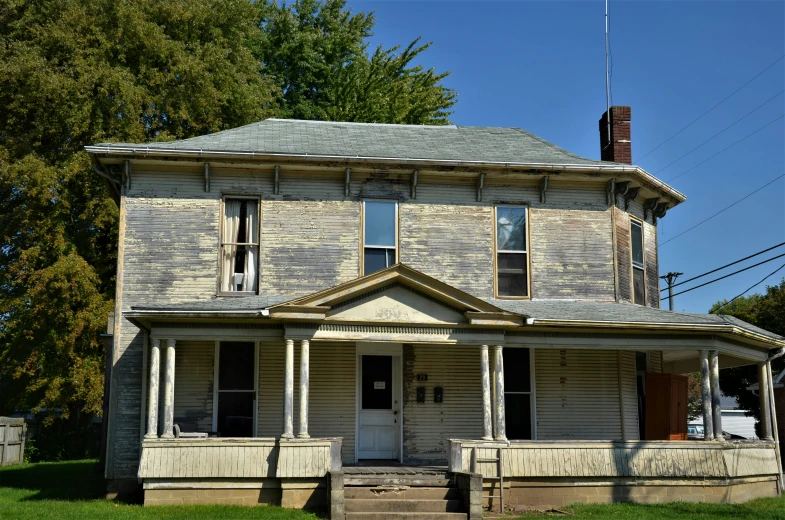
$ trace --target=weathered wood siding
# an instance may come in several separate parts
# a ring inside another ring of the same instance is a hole
[[[122,275],[118,277],[118,314],[134,305],[215,298],[217,279],[221,195],[253,195],[261,197],[260,288],[266,293],[299,295],[351,279],[359,274],[360,252],[360,204],[363,197],[394,198],[400,202],[400,260],[483,298],[492,296],[493,277],[492,260],[493,221],[491,217],[493,204],[527,204],[531,209],[532,297],[537,298],[611,299],[613,272],[608,255],[610,215],[604,201],[604,184],[591,187],[573,185],[552,175],[544,204],[540,202],[539,177],[529,182],[488,181],[479,203],[474,179],[446,183],[422,176],[414,200],[408,175],[379,173],[370,175],[352,174],[349,196],[345,196],[342,172],[304,172],[291,165],[281,169],[279,194],[274,196],[273,165],[263,171],[231,166],[213,165],[209,192],[205,190],[202,167],[171,164],[164,170],[134,164],[130,188],[124,190],[121,228],[124,234],[121,257]],[[137,473],[142,426],[144,336],[134,325],[118,316],[116,325],[107,478],[134,478]],[[262,385],[268,405],[259,400],[260,426],[280,434],[281,383],[276,379]],[[344,432],[344,456],[348,461],[355,442]],[[431,258],[439,259],[440,268],[434,268]],[[339,431],[338,426],[328,426],[323,431]],[[282,382],[282,366],[275,369]],[[317,435],[318,418],[311,433]],[[585,284],[573,283],[581,277]]]
[[[630,233],[630,222],[629,215],[618,207],[614,207],[614,221],[616,232],[616,256],[618,291],[618,300],[626,302],[632,302],[632,271],[631,256]]]
[[[174,415],[175,423],[180,423],[183,431],[212,431],[215,342],[178,341],[175,354],[176,371],[174,409]],[[159,402],[163,401],[162,397]]]
[[[608,350],[557,349],[536,349],[535,357],[536,407],[538,440],[574,439],[579,440],[614,440],[622,438],[617,352]],[[624,390],[629,392],[631,386],[625,385]]]
[[[354,463],[355,431],[355,402],[356,398],[355,347],[353,343],[328,343],[312,342],[310,346],[309,432],[312,437],[342,437],[342,460],[346,463]],[[285,344],[281,343],[263,343],[260,350],[260,370],[257,435],[263,437],[279,437],[283,431],[283,393]],[[294,386],[295,390],[294,423],[297,428],[299,413],[299,380],[300,344],[295,342],[295,375]]]
[[[640,436],[638,416],[637,382],[636,377],[636,359],[634,351],[617,351],[617,358],[621,360],[620,371],[620,381],[621,387],[620,402],[623,407],[624,428],[623,437],[624,440],[638,440]]]
[[[724,446],[717,443],[708,446],[700,443],[678,442],[639,442],[597,443],[587,442],[551,443],[521,442],[515,441],[508,447],[502,447],[504,477],[587,478],[729,478],[745,476],[763,476],[776,474],[778,470],[773,445],[762,446],[730,444]],[[497,449],[468,442],[459,442],[461,461],[451,461],[450,466],[453,471],[459,464],[464,472],[470,467],[471,451],[478,446],[478,458],[493,458]],[[486,477],[497,476],[495,464],[480,464],[478,470]]]
[[[406,463],[443,462],[448,458],[449,438],[480,438],[482,434],[482,406],[480,362],[480,348],[437,345],[403,345],[403,456]],[[426,399],[423,404],[416,401],[416,386],[426,386]],[[435,387],[443,387],[444,399],[442,403],[433,403],[433,391]],[[424,382],[416,381],[416,374],[428,374],[428,380]]]
[[[357,278],[359,274],[360,226],[360,206],[359,202],[264,201],[262,205],[260,280],[260,294],[303,294],[315,292]]]
[[[487,297],[493,296],[493,208],[485,206],[427,204],[402,204],[399,209],[400,243],[400,262],[470,293]]]
[[[613,255],[609,212],[572,209],[534,209],[530,211],[532,297],[540,299],[570,299],[575,298],[605,300],[614,300]]]

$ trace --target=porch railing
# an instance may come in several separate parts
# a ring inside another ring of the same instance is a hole
[[[328,472],[341,469],[341,438],[280,440],[273,438],[210,438],[195,440],[164,440],[160,439],[146,440],[142,443],[142,454],[137,477],[144,479],[178,479],[199,478],[222,479],[247,478],[252,479],[275,478],[324,478]]]
[[[758,441],[753,442],[677,441],[524,441],[500,442],[464,440],[450,440],[449,470],[455,472],[470,472],[471,450],[478,448],[477,457],[481,459],[492,458],[501,447],[504,478],[517,477],[528,478],[532,477],[555,478],[563,477],[612,478],[624,477],[657,478],[729,478],[779,475],[774,442]],[[496,464],[478,464],[477,471],[485,477],[497,477]]]

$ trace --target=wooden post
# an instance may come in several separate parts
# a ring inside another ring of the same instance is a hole
[[[294,437],[293,432],[293,384],[294,342],[290,339],[286,339],[285,344],[285,363],[284,386],[284,430],[281,437],[289,439]]]
[[[483,440],[493,440],[491,412],[491,400],[490,377],[488,350],[488,345],[481,345],[481,364],[483,419]]]
[[[778,466],[778,479],[780,486],[780,495],[785,487],[785,478],[783,478],[783,468],[781,455],[781,451],[776,412],[776,406],[774,394],[774,383],[771,368],[771,362],[769,358],[766,363],[766,369],[769,389],[770,413],[773,435],[775,446],[775,454]]]
[[[768,381],[767,366],[765,362],[758,364],[758,373],[759,391],[760,407],[761,411],[760,420],[760,430],[762,439],[772,441],[773,439],[771,425],[770,403],[769,396],[770,391]]]
[[[719,375],[718,353],[717,349],[710,352],[709,362],[710,366],[711,391],[712,403],[713,429],[715,440],[723,441],[724,437],[722,431],[721,402],[720,398]]]
[[[8,443],[10,435],[11,424],[9,420],[4,420],[2,424],[3,432],[3,449],[2,460],[0,460],[0,466],[4,466],[8,464]]]
[[[503,354],[503,346],[498,345],[494,347],[495,359],[495,377],[496,401],[495,405],[496,421],[496,429],[495,440],[500,441],[506,441],[506,429],[505,422],[506,418],[505,409],[504,375]]]
[[[159,395],[160,369],[160,339],[153,339],[151,343],[150,370],[149,374],[148,397],[147,432],[144,438],[151,439],[158,437],[158,417]]]
[[[299,421],[299,431],[297,435],[298,438],[309,438],[308,429],[308,415],[309,385],[309,340],[301,340],[301,355],[300,359],[301,363],[300,372],[300,398]]]
[[[163,432],[160,438],[174,438],[173,428],[174,424],[174,405],[175,371],[175,348],[176,340],[167,338],[166,343],[167,347],[166,360],[166,366],[165,383]]]
[[[705,350],[700,350],[701,374],[702,405],[703,411],[704,440],[713,440],[714,436],[713,432],[714,426],[712,415],[712,405],[710,375],[709,356],[709,351]]]

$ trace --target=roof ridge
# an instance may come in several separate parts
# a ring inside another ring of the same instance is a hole
[[[313,124],[346,125],[368,126],[389,127],[395,127],[435,129],[457,129],[460,127],[456,125],[427,125],[387,123],[372,123],[360,122],[338,121],[307,120],[303,119],[274,118],[267,118],[259,122],[260,123],[268,121],[281,122],[291,122]]]

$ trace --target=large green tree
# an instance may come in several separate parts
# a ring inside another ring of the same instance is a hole
[[[138,142],[186,138],[246,124],[273,115],[309,119],[422,124],[446,124],[457,94],[441,84],[446,75],[417,65],[427,47],[416,40],[405,47],[367,49],[375,21],[372,13],[351,13],[342,0],[302,0],[291,4],[246,0],[1,0],[0,5],[0,359],[0,414],[20,409],[100,412],[103,383],[103,350],[97,338],[113,305],[117,243],[117,205],[102,179],[94,173],[83,146],[100,142]]]
[[[259,24],[262,30],[252,48],[265,67],[266,73],[275,80],[281,91],[281,109],[286,118],[379,123],[422,124],[447,124],[451,109],[457,101],[457,93],[441,84],[448,73],[440,73],[416,63],[431,44],[420,44],[418,38],[405,46],[377,47],[370,53],[367,45],[375,23],[374,13],[353,13],[347,9],[345,0],[298,0],[288,4],[265,0],[257,3]]]
[[[737,299],[729,303],[725,300],[715,303],[710,310],[711,313],[719,313],[731,315],[774,333],[785,336],[785,278],[779,284],[767,287],[763,294],[755,294]],[[749,410],[751,415],[760,420],[760,405],[758,396],[754,395],[747,387],[758,382],[757,364],[734,368],[724,369],[721,374],[720,385],[722,392],[726,395],[735,397],[742,409]],[[785,359],[780,358],[772,362],[772,369],[775,374],[785,368]]]
[[[0,378],[5,387],[0,394],[0,414],[17,409],[60,409],[66,417],[74,409],[100,413],[104,354],[98,336],[112,307],[117,247],[117,206],[101,179],[93,173],[84,145],[105,141],[144,141],[184,138],[245,124],[274,113],[275,86],[262,73],[261,63],[249,52],[248,43],[258,32],[255,6],[247,0],[5,0],[0,8],[0,151]]]

